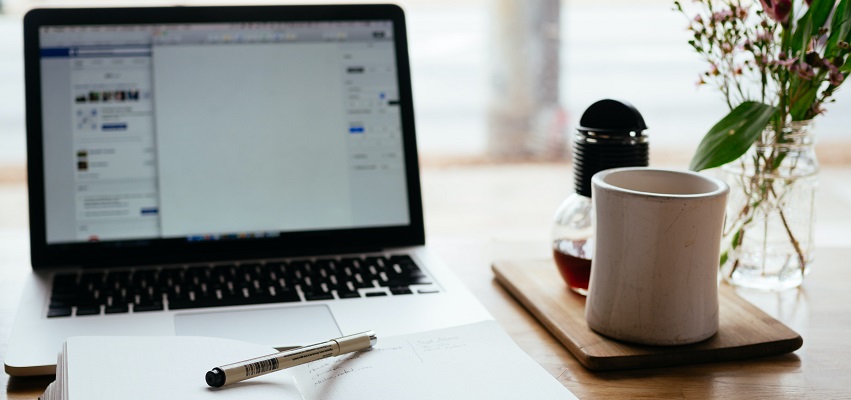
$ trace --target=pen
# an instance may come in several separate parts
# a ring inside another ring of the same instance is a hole
[[[220,387],[251,378],[325,358],[367,349],[377,343],[377,338],[373,330],[346,336],[315,344],[284,351],[217,367],[207,372],[205,378],[208,385],[212,387]]]

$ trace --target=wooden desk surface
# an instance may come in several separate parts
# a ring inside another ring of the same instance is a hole
[[[494,280],[490,267],[492,260],[514,258],[541,258],[549,255],[549,229],[552,212],[571,189],[570,168],[564,165],[528,165],[524,166],[485,166],[426,169],[423,174],[424,200],[429,244],[456,273],[521,347],[550,373],[580,398],[784,398],[851,398],[851,341],[847,338],[851,325],[851,223],[851,189],[845,187],[849,170],[826,170],[822,174],[818,204],[819,216],[816,239],[819,246],[816,265],[802,288],[778,294],[740,291],[741,295],[802,335],[805,343],[800,350],[788,355],[755,360],[647,370],[597,373],[586,370],[527,312]],[[0,359],[5,354],[8,336],[20,292],[19,284],[28,272],[25,208],[25,188],[21,185],[0,185]],[[53,378],[12,378],[0,373],[0,399],[35,399]]]

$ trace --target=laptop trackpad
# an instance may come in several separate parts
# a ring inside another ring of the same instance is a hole
[[[324,305],[254,310],[179,314],[175,315],[175,334],[181,336],[209,336],[234,339],[276,347],[289,347],[306,345],[320,342],[340,336],[340,331],[328,307]]]

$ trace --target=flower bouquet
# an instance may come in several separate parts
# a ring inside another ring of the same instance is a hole
[[[783,0],[742,1],[738,0],[698,0],[687,3],[675,2],[675,9],[688,17],[688,28],[692,36],[688,43],[709,66],[697,83],[717,88],[731,111],[704,136],[691,162],[690,168],[696,171],[719,167],[732,187],[724,233],[725,248],[720,260],[722,275],[728,282],[738,285],[776,290],[800,286],[813,261],[812,246],[814,199],[818,166],[813,149],[813,119],[824,112],[824,105],[833,101],[832,96],[851,72],[851,63],[847,63],[851,46],[851,7],[848,0],[809,0],[798,2]]]

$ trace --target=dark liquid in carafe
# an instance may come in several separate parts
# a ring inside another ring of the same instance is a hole
[[[557,248],[553,250],[554,258],[559,271],[562,277],[568,285],[570,289],[582,295],[587,295],[591,268],[591,260],[577,257],[561,252]]]

